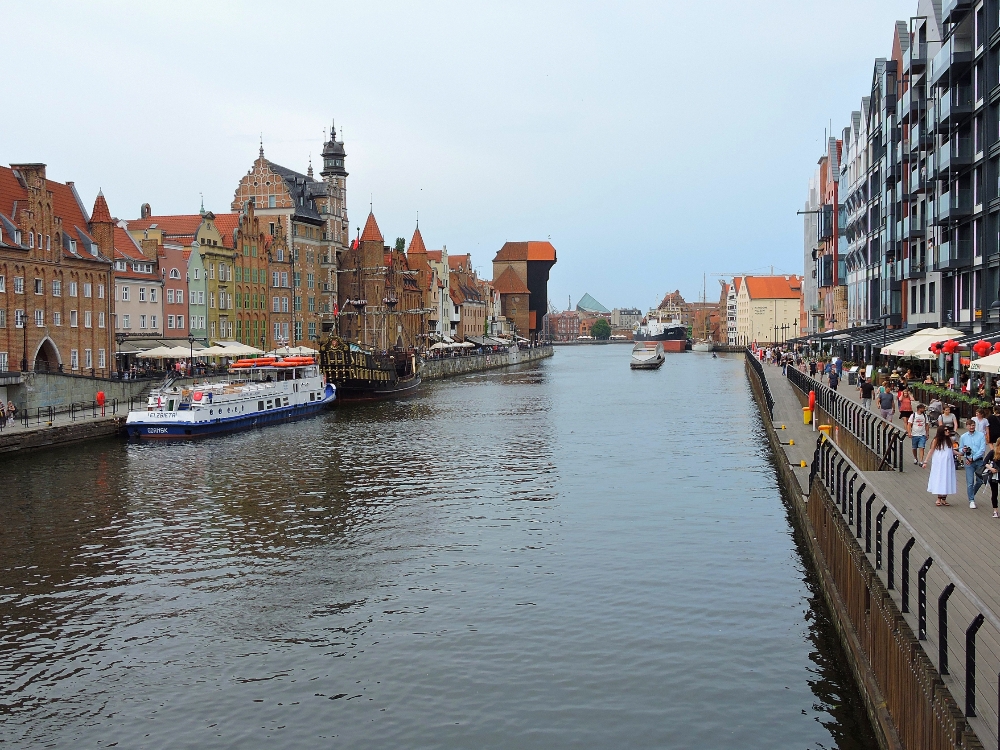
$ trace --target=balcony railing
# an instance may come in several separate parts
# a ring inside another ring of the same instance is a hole
[[[938,122],[940,127],[944,128],[955,124],[959,119],[971,114],[974,109],[973,94],[971,86],[960,86],[949,89],[940,97],[938,107]]]
[[[930,68],[930,81],[933,86],[947,75],[952,68],[963,68],[970,64],[973,58],[972,42],[969,38],[953,36],[943,44],[940,50],[932,60]],[[960,4],[963,0],[957,0]]]
[[[937,266],[938,270],[947,270],[968,267],[972,261],[972,242],[969,240],[949,240],[938,246],[938,259]]]
[[[972,0],[945,0],[942,4],[942,22],[947,24],[958,22],[960,13],[969,10],[972,6]]]
[[[972,212],[972,191],[968,189],[960,189],[952,188],[949,192],[942,194],[938,200],[937,223],[942,224],[952,223],[961,218],[969,216]]]
[[[910,280],[923,278],[925,274],[926,270],[924,261],[922,257],[909,257],[902,260],[902,278]]]
[[[926,228],[924,222],[923,217],[919,215],[912,215],[903,218],[902,223],[903,235],[903,239],[919,238],[925,235]]]
[[[923,69],[927,61],[927,47],[926,43],[917,43],[911,45],[903,55],[903,69],[917,71]]]
[[[972,144],[971,140],[967,138],[961,139],[953,138],[937,150],[938,156],[937,173],[943,175],[953,172],[970,165],[973,161]]]

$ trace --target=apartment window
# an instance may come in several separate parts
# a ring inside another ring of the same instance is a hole
[[[289,288],[289,281],[287,272],[281,272],[281,287],[285,288]]]
[[[280,304],[279,297],[272,297],[272,310],[276,313],[280,312]]]
[[[214,292],[210,292],[208,296],[209,296],[209,307],[213,309],[215,308],[215,294]]]
[[[146,302],[146,287],[139,287],[138,292],[138,302]]]
[[[200,269],[196,268],[195,267],[193,277],[196,281],[200,279]]]
[[[307,276],[307,286],[310,290],[315,288],[314,274],[310,273]]]
[[[140,315],[140,320],[139,327],[140,329],[144,329],[146,328],[147,316],[145,315]]]
[[[276,288],[280,286],[280,276],[278,272],[274,270],[271,277],[271,286]]]
[[[927,285],[920,285],[919,290],[919,311],[922,315],[926,310],[926,301]]]
[[[177,328],[179,329],[183,329],[184,327],[184,315],[178,315],[177,318]]]
[[[78,296],[78,283],[72,280],[69,284],[69,296],[74,298]]]
[[[97,295],[99,299],[103,299],[105,295],[105,285],[103,284],[98,284],[98,295]]]
[[[55,297],[62,297],[62,284],[61,280],[55,279],[52,282],[52,295]]]
[[[211,323],[211,328],[210,335],[213,339],[216,335],[216,323],[217,322],[213,321]]]
[[[85,354],[84,360],[85,364],[84,365],[86,369],[93,369],[93,356],[92,349],[85,349],[84,356]]]
[[[55,311],[53,314],[53,326],[62,326],[61,312]]]
[[[299,288],[301,285],[301,276],[300,272],[294,272],[293,277],[293,281],[294,287]]]
[[[93,296],[92,293],[93,287],[92,283],[86,283],[86,281],[83,285],[83,294],[84,298],[90,298]]]
[[[302,309],[302,296],[294,296],[294,310],[299,313]]]
[[[0,307],[0,328],[7,328],[6,321],[6,310]]]
[[[284,260],[284,252],[283,248],[278,248],[276,252],[276,257],[278,262],[283,262]]]
[[[47,250],[51,250],[51,236],[46,234],[45,239],[45,249]]]
[[[282,324],[282,338],[287,340],[289,336],[289,324],[286,322]]]
[[[282,297],[282,308],[281,312],[285,313],[289,313],[289,297]]]
[[[130,315],[125,313],[122,317],[122,327],[126,329],[130,329]]]
[[[105,328],[105,322],[106,324],[105,316],[105,312],[98,312],[98,328]]]
[[[121,301],[129,301],[130,297],[130,286],[121,286]]]
[[[268,196],[268,208],[276,208],[276,196],[272,194]],[[272,235],[273,233],[273,223],[272,226]]]
[[[206,327],[206,321],[205,316],[198,316],[198,329],[203,331]]]
[[[914,289],[911,289],[910,294],[910,314],[916,314],[917,310],[917,296]]]
[[[106,350],[102,348],[98,350],[98,368],[102,369],[106,368]]]
[[[169,305],[174,303],[174,290],[169,288],[166,292],[166,301]]]
[[[180,290],[176,290],[176,295],[175,299],[177,304],[184,304],[184,291],[179,289]]]
[[[70,354],[70,363],[71,369],[75,370],[79,370],[79,354],[77,349],[71,349]]]
[[[275,322],[273,325],[273,335],[275,342],[280,338],[280,323]]]
[[[33,249],[35,245],[34,244],[34,233],[29,231],[28,236],[28,246]]]
[[[0,371],[8,371],[9,367],[8,352],[0,352]]]
[[[933,314],[936,310],[936,296],[935,292],[936,282],[931,282],[927,284],[928,304],[928,312]]]
[[[84,328],[92,328],[92,312],[88,310],[89,311],[84,311]]]
[[[0,293],[4,293],[6,292],[5,283],[5,277],[4,275],[0,275]]]
[[[175,315],[167,315],[167,329],[175,329]]]
[[[34,320],[36,327],[44,327],[44,310],[34,310]]]
[[[149,289],[150,295],[150,303],[156,303],[158,294],[156,287]]]
[[[36,295],[40,295],[44,294],[44,283],[43,279],[39,278],[34,278],[34,292]]]
[[[14,277],[14,293],[19,294],[24,294],[24,277]]]
[[[310,296],[307,300],[307,306],[308,312],[315,313],[315,297]]]
[[[16,309],[15,312],[15,328],[22,328],[26,325],[25,316],[25,311],[22,309]]]
[[[150,318],[150,327],[154,329],[158,327],[157,315],[151,315]]]
[[[317,327],[315,322],[308,322],[308,332],[310,339],[316,336]]]
[[[70,327],[78,327],[78,310],[70,310]]]
[[[294,325],[295,336],[295,340],[298,341],[302,339],[302,321],[296,321]]]
[[[269,223],[269,233],[273,238],[275,231],[275,225],[273,222]],[[270,199],[273,196],[269,196]]]
[[[174,279],[180,279],[180,274],[179,270],[175,268],[171,268],[169,272],[169,278]]]

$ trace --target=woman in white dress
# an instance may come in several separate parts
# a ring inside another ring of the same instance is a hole
[[[953,443],[946,427],[942,425],[938,427],[934,438],[927,452],[928,457],[921,466],[926,467],[928,462],[931,462],[927,491],[937,496],[936,506],[948,506],[947,496],[956,492],[956,473]]]

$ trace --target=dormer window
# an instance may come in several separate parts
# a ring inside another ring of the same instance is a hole
[[[21,230],[14,230],[14,244],[19,246],[22,245],[22,235]]]
[[[70,247],[70,251],[75,254],[77,253],[77,241],[72,239],[70,239],[69,243]]]

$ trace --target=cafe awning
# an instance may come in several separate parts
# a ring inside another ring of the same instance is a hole
[[[962,335],[961,331],[949,328],[938,328],[936,329],[921,329],[908,337],[882,348],[879,353],[889,356],[904,357],[923,359],[933,359],[936,357],[929,350],[929,346],[936,341],[945,341]]]

